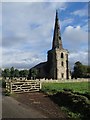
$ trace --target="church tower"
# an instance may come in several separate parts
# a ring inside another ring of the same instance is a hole
[[[63,48],[61,36],[60,31],[59,21],[58,16],[58,12],[56,11],[55,25],[54,30],[53,41],[52,45],[52,49],[48,51],[48,66],[49,68],[48,72],[49,70],[48,74],[49,78],[56,79],[69,79],[69,75],[68,62],[68,52],[67,50]]]

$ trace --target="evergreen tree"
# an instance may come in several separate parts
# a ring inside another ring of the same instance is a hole
[[[3,76],[6,80],[6,77],[10,77],[10,70],[7,68],[3,70],[2,73],[2,78]]]
[[[35,68],[33,68],[30,70],[31,74],[30,72],[31,76],[32,77],[34,78],[32,79],[36,79],[38,76],[38,70]]]
[[[20,70],[16,69],[14,71],[14,77],[19,77],[19,71]]]
[[[28,77],[29,71],[27,70],[23,70],[23,77]]]
[[[77,61],[79,62],[76,62],[74,66],[73,77],[78,78],[83,78],[84,76],[85,71],[86,72],[85,66],[83,66],[81,62]]]
[[[13,78],[14,76],[14,67],[11,67],[10,70],[10,77]]]

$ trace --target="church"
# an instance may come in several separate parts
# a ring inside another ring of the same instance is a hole
[[[56,14],[55,23],[54,32],[53,36],[52,49],[47,52],[47,61],[45,62],[43,62],[37,65],[30,69],[31,72],[33,68],[36,69],[37,69],[38,73],[37,78],[53,79],[57,80],[64,79],[69,79],[71,78],[70,73],[68,62],[68,52],[69,54],[68,50],[64,49],[63,47],[60,31],[59,20],[58,16],[58,12],[56,9]],[[31,76],[32,78],[32,75]]]

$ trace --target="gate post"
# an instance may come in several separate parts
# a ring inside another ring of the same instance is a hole
[[[12,82],[10,82],[10,92],[12,95]]]
[[[42,87],[41,80],[40,82],[39,80],[40,84],[40,90]]]

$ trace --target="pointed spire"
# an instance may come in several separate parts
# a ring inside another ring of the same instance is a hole
[[[58,17],[58,11],[56,9],[56,13],[55,24],[54,31],[53,42],[52,49],[59,48],[59,49],[63,49],[62,44],[62,42],[60,32],[59,22]]]

